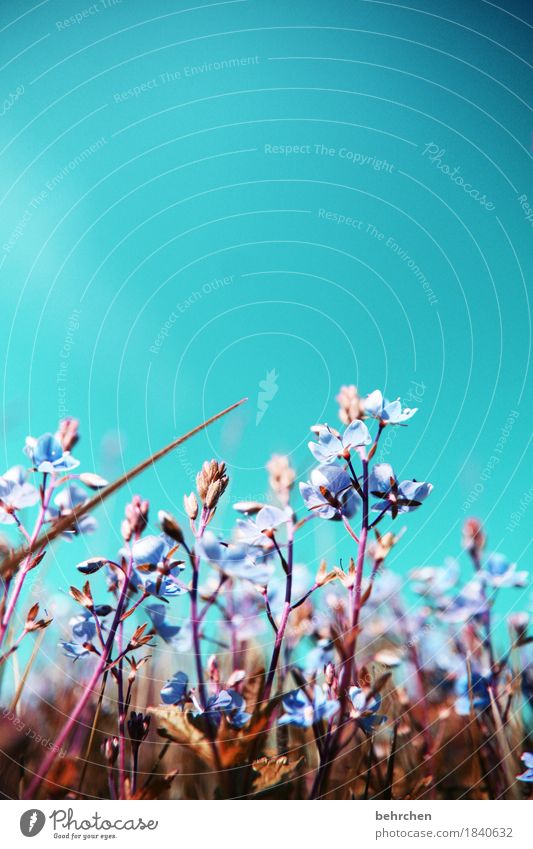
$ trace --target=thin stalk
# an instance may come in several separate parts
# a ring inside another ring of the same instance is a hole
[[[117,630],[126,600],[130,580],[132,560],[125,575],[115,614],[106,645],[106,650],[102,652],[94,671],[71,715],[56,739],[53,747],[41,764],[39,771],[35,774],[24,795],[24,799],[32,799],[54,763],[58,753],[72,730],[78,718],[84,709],[97,685],[100,677],[108,661],[114,642]]]
[[[262,697],[266,702],[270,697],[281,650],[285,631],[291,610],[293,559],[293,548],[294,532],[292,521],[288,523],[287,554],[286,562],[280,552],[282,560],[286,567],[286,581],[284,606],[275,639],[274,647]]]

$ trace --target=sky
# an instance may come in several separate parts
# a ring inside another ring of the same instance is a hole
[[[309,428],[318,422],[338,424],[335,398],[340,384],[356,384],[363,395],[377,388],[420,410],[405,429],[391,431],[379,454],[403,477],[432,481],[434,489],[424,508],[407,518],[408,531],[390,562],[401,573],[461,553],[461,523],[471,514],[485,521],[490,547],[505,552],[525,570],[531,566],[531,279],[533,218],[531,88],[533,11],[527,2],[414,3],[235,0],[213,3],[80,1],[1,4],[0,31],[5,44],[0,149],[0,238],[3,467],[23,462],[24,437],[54,430],[64,414],[80,418],[82,439],[76,451],[84,469],[112,478],[206,417],[246,395],[248,403],[151,470],[99,512],[99,533],[55,549],[46,568],[50,585],[63,591],[73,580],[73,565],[84,556],[115,550],[126,497],[139,490],[153,504],[152,519],[162,507],[183,518],[183,494],[193,489],[195,472],[206,457],[226,460],[232,485],[217,516],[217,530],[232,528],[234,500],[267,498],[264,465],[273,452],[289,452],[301,481],[310,473]],[[322,521],[304,533],[299,556],[314,567],[324,555],[332,564],[351,555],[350,540]],[[528,590],[505,595],[504,611],[527,607]],[[293,505],[304,514],[297,491]]]

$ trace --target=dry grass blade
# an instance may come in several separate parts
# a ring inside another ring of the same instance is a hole
[[[520,799],[520,795],[517,789],[513,758],[504,729],[498,705],[491,688],[489,688],[489,692],[492,712],[496,730],[496,734],[502,757],[501,764],[506,780],[508,786],[507,788],[506,797],[515,800]]]
[[[89,513],[101,504],[111,495],[137,476],[143,471],[193,436],[244,403],[248,399],[244,398],[231,405],[173,441],[138,464],[100,491],[96,495],[56,522],[51,529],[44,532],[30,545],[22,547],[7,556],[0,564],[0,576],[12,573],[22,561],[35,552],[41,549],[57,537],[72,527],[80,518]]]

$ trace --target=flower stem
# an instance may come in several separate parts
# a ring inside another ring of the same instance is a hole
[[[282,646],[284,635],[291,609],[292,587],[293,559],[293,524],[291,520],[288,524],[287,557],[286,561],[282,560],[285,564],[286,568],[286,576],[285,599],[282,614],[276,635],[273,651],[262,697],[266,702],[270,697]]]
[[[55,741],[54,745],[42,762],[38,771],[34,775],[24,795],[24,799],[33,799],[43,781],[46,777],[74,726],[96,688],[101,675],[108,661],[114,642],[117,630],[126,600],[132,569],[132,559],[125,574],[119,599],[105,649],[101,655],[89,681],[85,686],[82,694],[79,700]]]

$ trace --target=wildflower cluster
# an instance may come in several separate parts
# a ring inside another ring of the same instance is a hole
[[[8,663],[23,641],[42,630],[55,630],[63,664],[75,663],[85,683],[62,697],[69,700],[54,746],[43,760],[31,756],[24,796],[33,798],[59,776],[58,752],[89,729],[77,774],[64,777],[72,793],[82,793],[90,761],[101,764],[89,770],[94,792],[117,799],[194,794],[181,774],[200,773],[202,797],[290,795],[298,777],[300,793],[312,799],[332,794],[364,798],[421,798],[449,794],[475,780],[479,798],[524,794],[533,777],[533,759],[525,744],[524,708],[533,706],[533,678],[527,610],[509,618],[510,645],[503,650],[494,641],[494,604],[498,593],[526,586],[529,575],[501,553],[488,551],[483,525],[470,518],[463,528],[466,568],[457,556],[438,566],[423,564],[410,569],[407,590],[422,602],[415,607],[402,596],[402,581],[385,563],[407,529],[397,521],[423,506],[434,487],[374,460],[384,429],[405,427],[418,412],[376,391],[362,397],[354,386],[343,386],[338,396],[341,431],[326,423],[313,425],[309,450],[316,464],[296,488],[297,475],[288,457],[276,454],[267,462],[270,498],[233,504],[237,517],[229,534],[217,533],[213,519],[229,485],[229,469],[217,459],[204,462],[196,477],[196,490],[184,495],[184,523],[162,508],[153,521],[150,501],[135,494],[126,506],[120,526],[121,546],[109,556],[98,553],[72,567],[71,612],[65,621],[54,621],[34,603],[18,632],[15,624],[29,573],[41,564],[51,538],[92,533],[97,525],[88,508],[91,491],[106,491],[107,482],[92,472],[81,472],[72,451],[79,440],[77,420],[63,420],[55,433],[26,439],[28,466],[13,466],[0,479],[0,521],[19,534],[25,551],[18,560],[6,552],[0,622],[0,665]],[[314,574],[296,557],[302,529],[322,521],[335,523],[341,535],[330,564],[323,559]],[[38,510],[33,526],[25,518],[31,508]],[[159,736],[165,738],[156,757],[153,752]],[[527,770],[518,776],[520,754]],[[48,687],[60,687],[52,672]],[[157,676],[162,657],[166,672]]]

